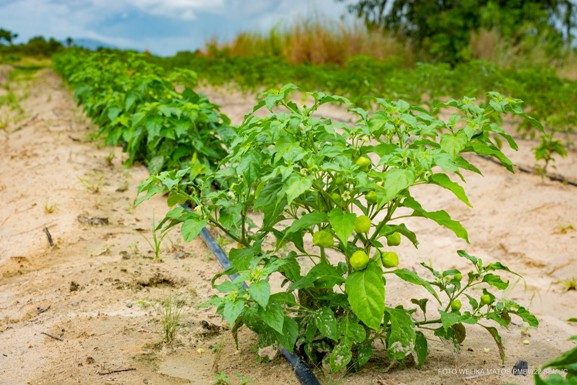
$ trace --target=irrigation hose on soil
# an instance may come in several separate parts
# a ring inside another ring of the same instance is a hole
[[[280,350],[282,354],[294,370],[295,375],[302,385],[320,385],[320,383],[308,366],[296,355],[290,352],[282,346]],[[203,240],[210,249],[225,270],[231,266],[227,256],[218,243],[206,228],[203,228],[200,234]],[[237,274],[233,274],[228,276],[232,280],[236,279],[239,275]]]

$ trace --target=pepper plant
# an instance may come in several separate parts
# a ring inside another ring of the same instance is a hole
[[[270,90],[244,119],[226,157],[214,172],[198,176],[193,167],[164,172],[151,177],[141,185],[139,203],[158,193],[168,193],[168,204],[173,207],[159,226],[170,227],[180,223],[184,240],[192,240],[208,224],[218,228],[235,242],[229,253],[232,267],[213,278],[213,285],[220,292],[205,304],[213,307],[231,325],[235,338],[240,327],[245,326],[257,333],[259,346],[278,344],[304,355],[314,364],[326,364],[335,372],[347,368],[355,370],[367,363],[380,342],[391,362],[400,362],[412,355],[417,366],[423,365],[428,352],[428,339],[434,335],[458,345],[466,336],[465,325],[479,325],[487,330],[497,344],[503,359],[504,349],[496,325],[508,326],[513,314],[533,327],[539,323],[524,307],[510,300],[499,299],[498,292],[508,288],[508,283],[499,273],[514,274],[501,263],[487,263],[461,250],[457,254],[472,263],[472,270],[464,273],[456,269],[440,271],[425,263],[417,273],[410,269],[398,246],[403,242],[418,245],[417,236],[404,221],[412,217],[428,219],[453,232],[458,237],[468,241],[467,230],[444,210],[428,211],[410,192],[415,185],[433,185],[449,190],[465,204],[471,205],[463,188],[455,179],[464,181],[462,170],[481,173],[464,155],[473,154],[496,158],[512,172],[512,164],[498,146],[502,139],[515,149],[517,144],[496,124],[499,114],[510,113],[532,120],[522,112],[521,101],[492,93],[487,96],[489,102],[483,108],[469,99],[447,101],[444,106],[455,112],[447,121],[439,120],[425,110],[402,101],[376,99],[376,113],[355,106],[345,98],[317,92],[305,94],[315,101],[309,106],[301,106],[290,100],[296,86],[288,84],[279,90]],[[357,117],[356,123],[349,125],[314,116],[320,106],[329,103],[344,105]],[[406,294],[387,289],[387,282],[398,278],[421,289],[422,295],[405,302]],[[269,281],[273,275],[282,277],[282,290],[273,292]],[[239,274],[233,281],[221,280],[222,274]]]

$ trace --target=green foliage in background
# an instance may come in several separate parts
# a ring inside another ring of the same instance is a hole
[[[7,61],[13,62],[19,60],[23,56],[31,56],[48,58],[49,57],[63,49],[63,44],[53,38],[47,39],[42,36],[36,36],[29,39],[27,43],[16,44],[12,41],[18,37],[18,34],[0,27],[0,62]],[[4,59],[3,56],[5,56],[8,60]]]
[[[470,60],[469,46],[471,34],[482,29],[497,31],[502,38],[518,43],[523,40],[528,40],[534,43],[546,44],[550,50],[559,53],[564,46],[570,47],[577,23],[577,5],[571,0],[548,0],[544,1],[526,0],[501,1],[493,0],[335,0],[347,3],[350,12],[363,19],[368,26],[395,32],[399,37],[403,37],[411,41],[424,59],[454,64]]]
[[[4,44],[4,42],[10,45],[11,45],[14,38],[15,40],[18,36],[18,34],[2,28],[0,28],[0,44]]]

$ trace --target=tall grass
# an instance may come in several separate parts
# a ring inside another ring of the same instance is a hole
[[[558,77],[574,81],[577,80],[577,51],[575,47],[569,49],[565,48],[556,48],[547,41],[548,35],[529,36],[516,42],[503,38],[496,30],[481,29],[471,33],[470,44],[471,58],[491,63],[501,68],[514,68],[521,69],[529,67],[551,68],[555,70]]]
[[[404,66],[413,66],[418,59],[417,49],[410,44],[407,39],[402,39],[389,32],[378,29],[369,29],[360,21],[339,21],[316,15],[290,22],[282,22],[266,32],[242,32],[230,41],[220,42],[216,37],[208,41],[203,52],[207,56],[212,57],[223,55],[246,58],[257,57],[278,58],[292,64],[313,64],[317,65],[332,64],[343,66],[354,56],[362,55],[385,61],[393,59],[395,63]],[[534,66],[556,67],[560,76],[572,79],[577,78],[577,61],[575,52],[563,56],[549,44],[547,35],[533,36],[527,33],[525,38],[514,41],[504,38],[495,30],[482,29],[471,33],[469,48],[470,59],[489,62],[503,68]]]
[[[205,52],[208,56],[224,53],[234,56],[245,57],[275,57],[284,59],[293,64],[331,64],[344,65],[352,56],[365,55],[382,60],[394,57],[400,57],[405,64],[412,64],[414,60],[414,55],[410,45],[402,43],[391,35],[377,29],[368,29],[360,22],[347,22],[331,20],[319,16],[315,16],[289,23],[281,23],[265,33],[253,32],[242,32],[229,42],[220,43],[214,38],[207,42]]]
[[[560,77],[574,81],[577,81],[577,49],[575,49],[569,54],[568,54],[566,59],[560,67],[557,72]]]

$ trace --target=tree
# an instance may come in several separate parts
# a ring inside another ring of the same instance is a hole
[[[27,43],[20,46],[21,52],[27,55],[36,56],[43,56],[48,57],[57,52],[63,48],[62,43],[53,38],[47,40],[42,36],[31,37]]]
[[[369,28],[382,28],[393,32],[412,41],[420,52],[434,59],[453,63],[467,58],[467,51],[471,32],[484,28],[497,30],[503,37],[519,41],[526,35],[547,35],[552,44],[571,44],[577,23],[577,7],[576,0],[335,0],[339,2],[349,2],[348,11],[363,19]]]
[[[1,44],[3,40],[7,42],[11,46],[14,38],[15,40],[18,36],[19,35],[8,30],[0,28],[0,42]]]

